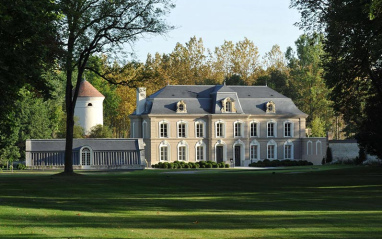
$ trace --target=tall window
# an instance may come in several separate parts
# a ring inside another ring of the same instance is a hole
[[[267,158],[270,159],[274,159],[275,157],[274,153],[275,147],[274,145],[268,145],[268,153]]]
[[[200,138],[203,137],[204,137],[204,124],[201,122],[197,122],[196,125],[196,137]]]
[[[167,138],[168,136],[168,123],[165,122],[161,122],[160,125],[160,137],[163,138]]]
[[[237,121],[234,125],[234,136],[237,137],[241,137],[242,135],[242,123],[238,122]]]
[[[84,148],[82,151],[82,155],[81,155],[82,160],[81,164],[83,165],[87,165],[87,166],[91,164],[90,161],[91,163],[91,159],[90,150],[88,148]]]
[[[168,161],[168,146],[163,146],[161,147],[160,148],[160,161]]]
[[[258,145],[251,145],[250,148],[250,158],[251,160],[255,160],[258,159]]]
[[[178,149],[178,160],[181,161],[185,161],[186,159],[186,146],[179,146]]]
[[[287,121],[284,125],[284,136],[287,137],[292,137],[292,123],[288,122]]]
[[[181,138],[185,138],[186,136],[186,124],[184,123],[179,123],[178,126],[178,137]]]
[[[267,128],[267,136],[270,137],[275,137],[275,123],[273,122],[269,122]]]
[[[202,145],[200,145],[196,147],[196,160],[200,161],[204,161],[204,146]]]
[[[216,124],[216,136],[219,137],[224,137],[224,123],[220,122],[219,122],[217,123]]]
[[[284,158],[287,159],[292,159],[292,145],[287,144],[285,145],[284,146],[284,155],[285,153]]]
[[[267,147],[267,158],[270,159],[276,159],[277,157],[277,143],[273,140],[272,140],[268,142]]]
[[[257,123],[255,122],[251,122],[250,127],[250,137],[256,137],[258,136],[257,131]]]

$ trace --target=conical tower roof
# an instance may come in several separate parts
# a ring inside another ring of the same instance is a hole
[[[78,97],[104,97],[98,90],[87,81],[86,80],[82,80],[80,84],[79,90]]]

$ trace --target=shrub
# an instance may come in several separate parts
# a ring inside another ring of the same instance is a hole
[[[228,164],[224,164],[225,168],[229,168],[231,166]]]
[[[213,168],[213,165],[211,163],[207,163],[206,166],[206,168]]]
[[[164,164],[163,162],[163,167],[161,167],[166,169],[169,168],[169,164],[170,163],[166,162]]]
[[[196,163],[195,166],[195,168],[199,168],[200,166],[200,165]]]
[[[19,163],[17,167],[19,170],[25,170],[27,168],[25,164],[21,163]]]
[[[169,167],[170,169],[174,169],[174,163],[169,163]]]

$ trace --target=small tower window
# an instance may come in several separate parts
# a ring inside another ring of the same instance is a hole
[[[88,106],[93,106],[92,103],[88,103]]]

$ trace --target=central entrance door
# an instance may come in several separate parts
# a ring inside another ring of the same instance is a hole
[[[241,146],[235,146],[235,166],[241,166]]]
[[[223,146],[216,146],[216,157],[217,163],[219,163],[223,162]]]

